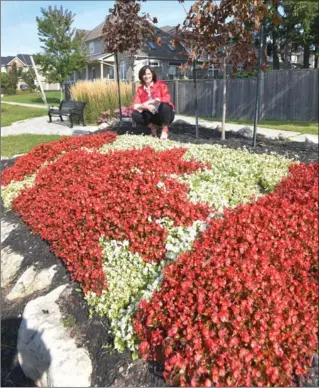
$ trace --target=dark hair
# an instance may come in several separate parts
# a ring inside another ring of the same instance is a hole
[[[154,83],[157,82],[157,76],[155,72],[149,65],[144,65],[140,70],[138,75],[140,80],[143,85],[144,83],[143,78],[144,74],[145,76],[146,70],[150,70],[152,74],[152,80]]]

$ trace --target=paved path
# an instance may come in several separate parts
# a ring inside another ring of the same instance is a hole
[[[264,128],[258,126],[257,133],[264,135],[269,138],[277,139],[280,137],[289,139],[293,141],[303,142],[306,141],[312,142],[318,144],[318,135],[306,134],[302,134],[298,132],[292,131],[285,131],[272,129]],[[216,128],[217,126],[221,127],[221,122],[204,120],[199,118],[199,125],[209,128]],[[242,125],[226,123],[226,132],[231,130],[233,131],[237,131],[244,127],[250,127],[253,131],[253,126],[241,124]],[[176,115],[174,120],[183,120],[195,126],[195,117],[190,117],[182,115]]]
[[[44,134],[71,135],[84,134],[98,130],[98,126],[92,125],[84,127],[79,125],[74,125],[73,129],[69,129],[69,121],[60,122],[59,117],[50,124],[48,121],[48,117],[47,115],[43,117],[28,119],[14,123],[10,126],[1,129],[1,136],[13,135],[25,133]],[[280,137],[289,139],[293,141],[304,142],[306,141],[318,144],[318,135],[304,134],[292,131],[286,131],[264,128],[258,126],[257,133],[262,134],[269,138],[279,139]],[[209,128],[216,128],[217,126],[221,127],[221,122],[199,119],[199,125]],[[190,117],[182,115],[176,115],[175,120],[182,120],[194,125],[195,123],[195,117]],[[246,125],[242,125],[226,123],[226,131],[238,131]],[[2,101],[2,103],[38,108],[44,108],[44,106],[11,102],[6,102]],[[249,126],[253,130],[253,126]]]
[[[76,135],[87,134],[91,132],[96,131],[99,127],[91,125],[84,127],[80,125],[74,125],[72,129],[69,126],[69,120],[65,119],[62,123],[59,118],[52,118],[52,123],[49,123],[48,115],[47,114],[44,116],[24,120],[13,123],[11,126],[1,128],[1,136],[15,135],[22,134],[35,134],[58,135]]]
[[[1,104],[17,105],[20,106],[36,108],[45,109],[47,110],[47,108],[44,104],[42,105],[35,104],[21,103],[5,101],[1,100]]]

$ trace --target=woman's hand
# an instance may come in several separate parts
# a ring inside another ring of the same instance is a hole
[[[154,114],[156,113],[156,108],[154,104],[153,103],[153,99],[152,101],[148,101],[148,102],[143,104],[143,110],[147,110]]]
[[[148,110],[153,114],[157,113],[156,112],[156,107],[154,105],[150,104],[148,104]]]

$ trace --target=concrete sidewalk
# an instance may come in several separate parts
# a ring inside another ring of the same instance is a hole
[[[298,132],[290,131],[286,131],[264,128],[257,126],[257,134],[261,134],[269,138],[276,139],[288,139],[292,141],[303,142],[307,141],[318,144],[318,135],[307,134],[303,134]],[[221,122],[199,119],[198,123],[199,125],[207,128],[216,129],[217,127],[221,128]],[[236,132],[245,127],[249,127],[253,132],[253,126],[241,124],[241,125],[236,124],[226,123],[226,131],[232,131]],[[190,124],[195,125],[195,117],[190,117],[182,115],[176,115],[174,120],[182,120]]]
[[[5,101],[1,100],[1,104],[15,105],[20,106],[28,107],[32,108],[47,109],[45,110],[49,109],[43,104],[44,105],[31,104],[25,103],[21,103]]]
[[[26,133],[43,134],[73,135],[80,134],[84,134],[96,131],[98,129],[98,125],[81,126],[76,124],[71,130],[69,127],[69,121],[60,122],[59,118],[58,118],[50,124],[48,121],[48,115],[36,118],[28,119],[14,123],[10,126],[1,128],[1,136],[13,135]],[[273,139],[286,139],[299,142],[309,142],[318,144],[318,135],[307,134],[291,131],[282,131],[273,129],[263,128],[258,126],[257,133]],[[217,127],[221,127],[221,122],[199,119],[199,125],[207,128],[216,129]],[[238,131],[244,127],[249,127],[253,132],[253,126],[226,123],[226,131]],[[11,102],[1,101],[2,103],[36,108],[47,109],[44,105],[27,104]],[[192,125],[195,125],[195,117],[190,117],[182,115],[176,115],[174,120],[182,120]]]
[[[74,125],[72,129],[68,127],[70,126],[69,120],[65,119],[62,123],[59,118],[52,118],[52,123],[49,123],[49,119],[47,114],[44,116],[24,120],[13,123],[11,126],[1,128],[1,136],[15,135],[24,134],[34,134],[57,135],[67,136],[76,135],[82,135],[90,133],[96,131],[99,127],[91,125],[83,127],[82,125]]]

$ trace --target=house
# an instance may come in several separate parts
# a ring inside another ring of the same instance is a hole
[[[16,64],[18,68],[22,68],[22,72],[26,72],[33,67],[31,60],[31,56],[28,54],[19,54],[15,56],[11,56],[1,57],[1,72],[7,73],[11,70],[13,65]],[[40,73],[38,68],[39,80],[44,90],[59,90],[60,88],[59,83],[48,83],[46,79]],[[18,83],[18,89],[21,85],[25,84],[21,78]],[[39,83],[37,79],[35,79],[35,85],[39,87]]]
[[[153,41],[146,41],[140,51],[133,58],[125,53],[119,55],[119,75],[121,80],[132,81],[133,77],[138,82],[138,73],[140,68],[145,65],[150,65],[155,71],[159,79],[165,80],[183,77],[179,67],[188,59],[184,54],[184,49],[180,44],[173,47],[170,43],[172,37],[170,33],[160,28],[154,27],[156,37],[161,37],[161,43],[160,45]],[[88,45],[89,57],[89,63],[83,71],[75,72],[69,79],[73,81],[82,80],[94,80],[98,79],[111,80],[116,79],[115,59],[113,53],[106,52],[104,48],[103,34],[102,30],[104,25],[104,21],[91,31],[85,30],[77,30],[85,33],[85,41]]]

